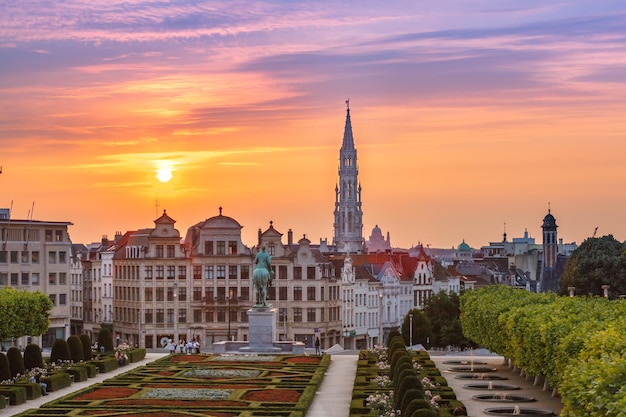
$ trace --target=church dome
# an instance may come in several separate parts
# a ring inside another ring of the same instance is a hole
[[[371,236],[378,236],[382,237],[382,232],[380,228],[379,228],[377,224],[372,230]]]
[[[458,249],[459,252],[466,252],[471,251],[471,247],[463,240],[461,244],[459,244]]]

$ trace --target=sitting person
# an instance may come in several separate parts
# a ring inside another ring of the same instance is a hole
[[[116,356],[115,356],[117,360],[118,366],[124,366],[126,363],[126,355],[121,351],[119,349],[116,353]]]
[[[36,376],[31,376],[29,380],[29,382],[33,383],[37,383],[40,385],[42,397],[48,395],[47,390],[47,385],[45,382],[41,381],[41,373],[38,373],[34,375]]]

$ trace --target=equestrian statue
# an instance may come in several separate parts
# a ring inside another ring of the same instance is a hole
[[[254,262],[254,268],[252,278],[253,284],[256,290],[256,303],[253,307],[270,307],[267,303],[267,290],[271,285],[273,277],[273,271],[271,267],[271,256],[267,254],[264,245],[256,255]]]

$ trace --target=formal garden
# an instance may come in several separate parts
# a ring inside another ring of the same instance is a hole
[[[408,350],[399,332],[393,331],[389,334],[388,347],[378,346],[371,350],[360,351],[350,408],[350,417],[376,416],[393,417],[405,416],[410,417],[441,417],[457,415],[466,415],[463,404],[456,400],[456,396],[429,356],[427,352]]]
[[[79,390],[17,415],[24,416],[92,416],[99,415],[133,417],[142,416],[174,417],[179,416],[252,417],[259,416],[304,417],[330,363],[330,356],[267,355],[259,354],[244,355],[174,354],[132,369],[115,377]],[[103,340],[104,354],[89,347],[90,360],[60,357],[54,346],[49,362],[41,360],[41,350],[30,347],[25,350],[23,360],[30,367],[13,372],[14,366],[7,363],[21,362],[14,354],[3,356],[12,375],[0,387],[0,396],[10,398],[11,404],[19,404],[41,395],[39,384],[28,382],[29,376],[35,372],[44,373],[42,378],[51,392],[71,385],[73,381],[85,380],[99,372],[109,372],[119,366],[120,352],[131,363],[145,358],[145,349],[108,349]],[[58,343],[69,348],[69,339]],[[36,357],[34,363],[29,362],[32,354]]]

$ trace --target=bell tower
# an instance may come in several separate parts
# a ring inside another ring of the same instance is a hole
[[[339,155],[339,181],[335,188],[334,233],[333,244],[338,252],[349,253],[361,253],[364,244],[362,233],[363,228],[361,200],[361,186],[358,180],[357,151],[354,145],[350,114],[349,100],[346,100],[347,112],[343,140]]]

